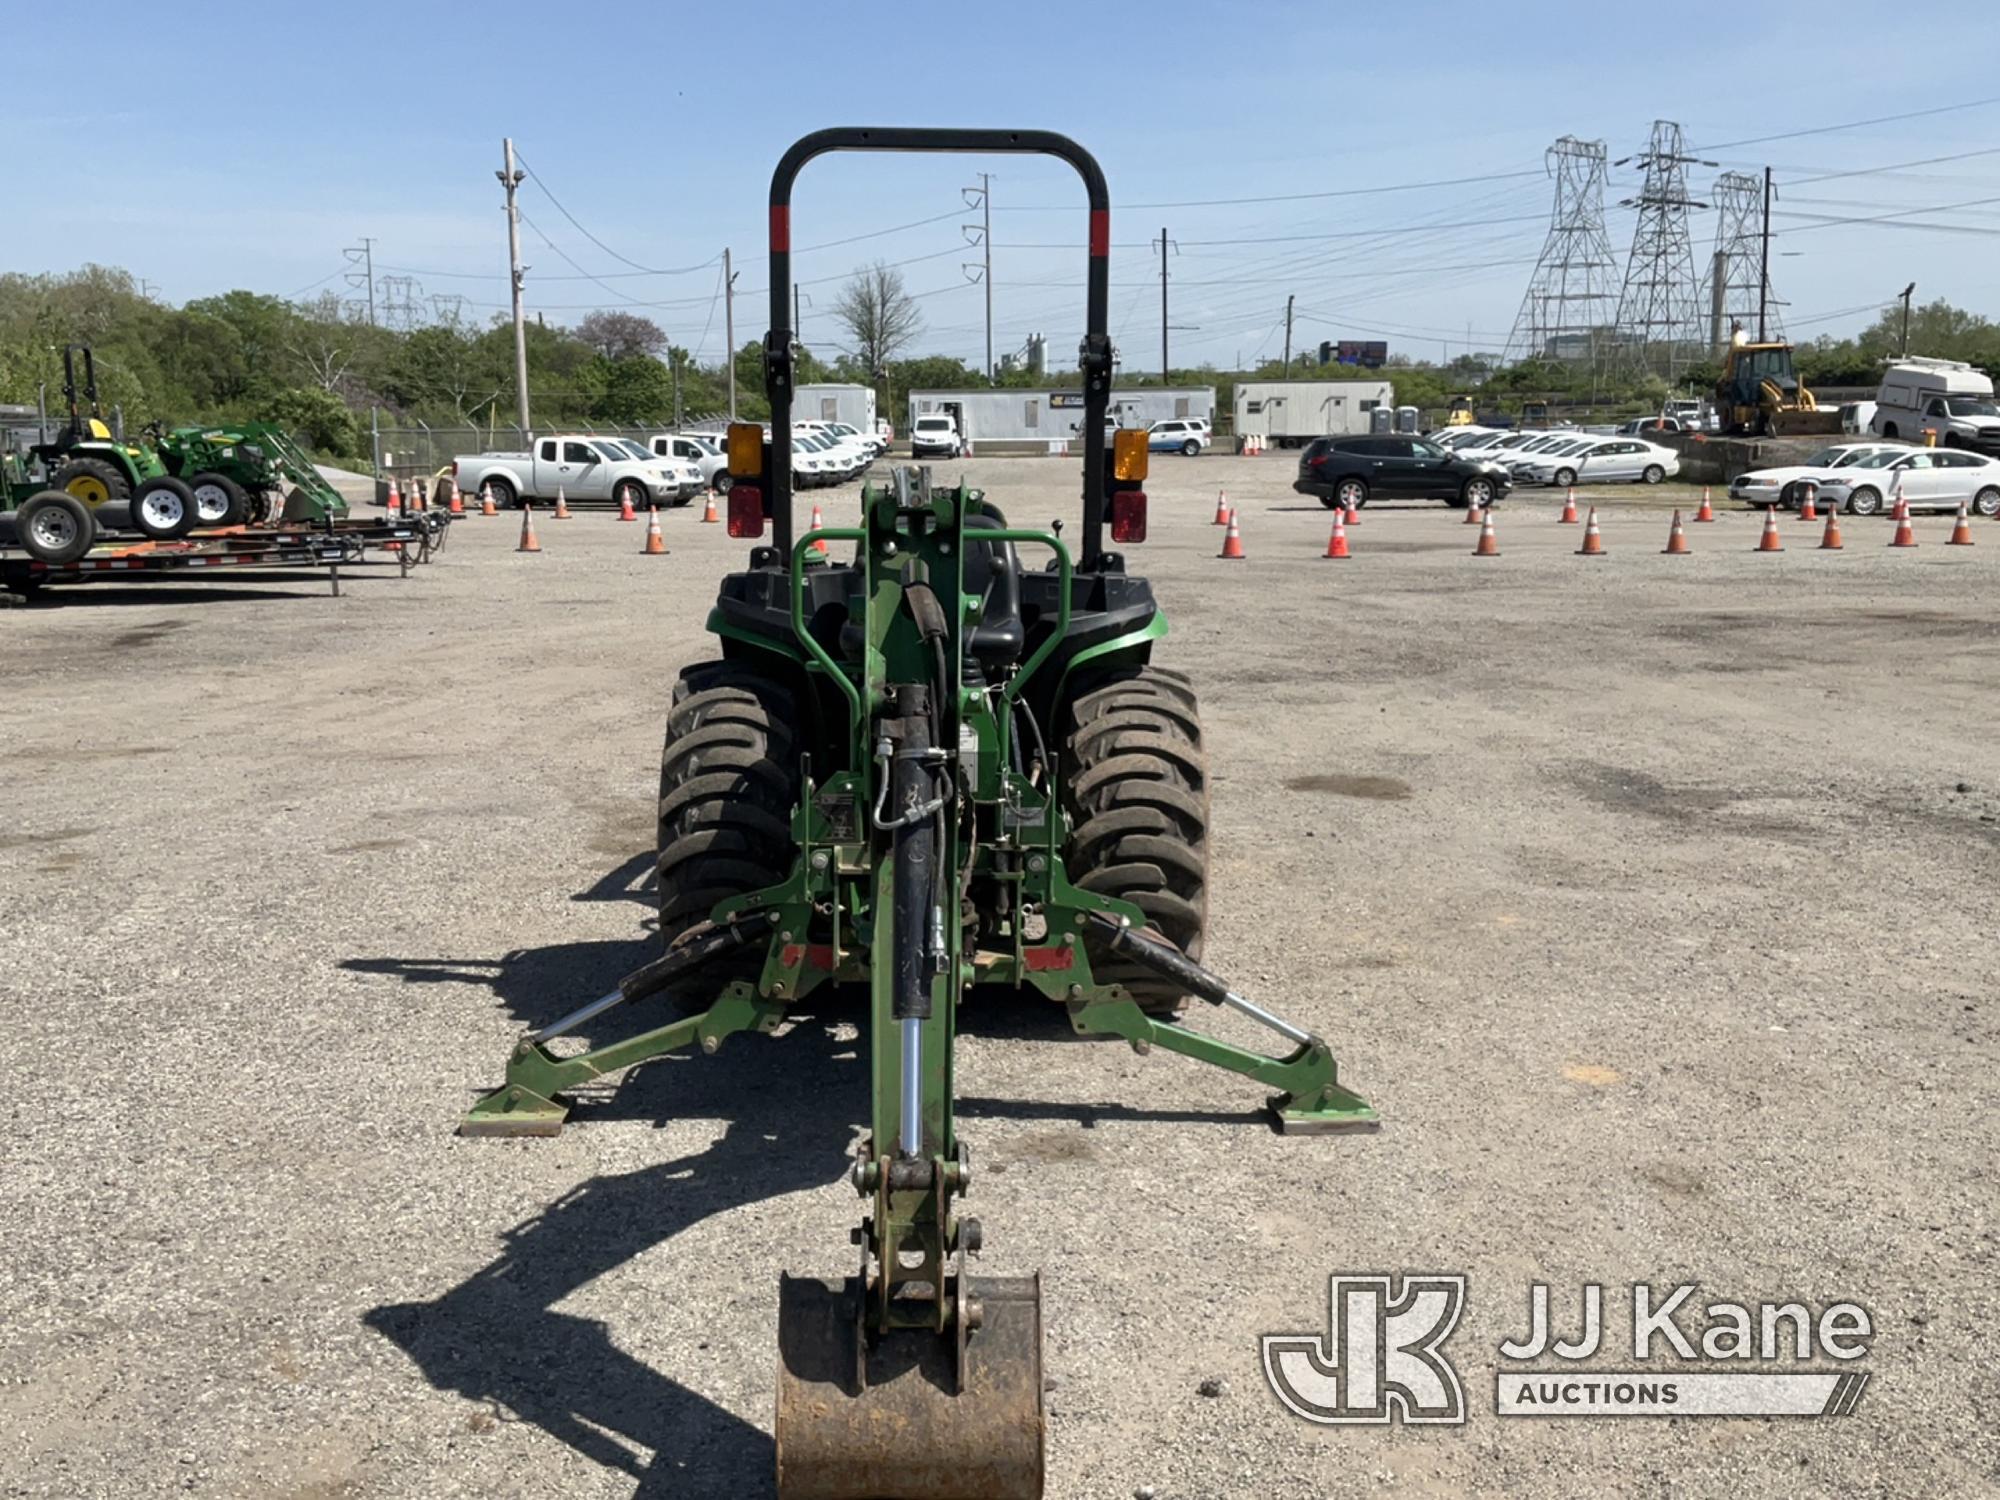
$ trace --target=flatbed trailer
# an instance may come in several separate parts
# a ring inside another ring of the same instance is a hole
[[[0,603],[17,603],[52,584],[114,580],[158,582],[207,578],[213,572],[326,570],[332,594],[340,596],[340,569],[369,566],[368,551],[373,546],[404,575],[433,556],[448,538],[451,516],[442,512],[424,512],[402,519],[361,519],[199,533],[181,541],[106,545],[68,564],[52,564],[32,558],[25,552],[0,545]]]

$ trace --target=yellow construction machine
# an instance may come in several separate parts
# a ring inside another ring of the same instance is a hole
[[[1765,436],[1840,432],[1839,410],[1821,411],[1813,394],[1797,376],[1791,343],[1771,341],[1751,341],[1739,330],[1732,340],[1714,391],[1714,405],[1724,432]]]

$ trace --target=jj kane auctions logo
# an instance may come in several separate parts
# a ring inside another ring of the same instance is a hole
[[[1494,1410],[1501,1416],[1823,1416],[1852,1414],[1870,1377],[1855,1368],[1798,1369],[1795,1365],[1823,1358],[1848,1366],[1864,1357],[1875,1333],[1870,1313],[1855,1302],[1835,1302],[1815,1313],[1804,1303],[1711,1301],[1697,1306],[1695,1284],[1681,1284],[1664,1293],[1643,1282],[1628,1290],[1630,1368],[1577,1368],[1606,1350],[1605,1289],[1597,1283],[1582,1286],[1574,1337],[1557,1336],[1546,1283],[1530,1287],[1527,1331],[1500,1343]],[[1328,1332],[1263,1335],[1261,1346],[1265,1377],[1281,1404],[1305,1420],[1322,1425],[1406,1423],[1463,1424],[1468,1415],[1459,1373],[1444,1349],[1464,1310],[1468,1279],[1461,1274],[1330,1276]]]

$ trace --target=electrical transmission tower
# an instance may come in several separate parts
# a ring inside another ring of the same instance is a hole
[[[1641,193],[1621,205],[1639,209],[1619,304],[1618,332],[1636,363],[1672,378],[1699,356],[1702,340],[1698,299],[1703,280],[1696,275],[1689,220],[1691,211],[1709,206],[1688,196],[1687,167],[1692,164],[1715,166],[1686,154],[1681,126],[1671,121],[1655,121],[1648,150],[1632,160],[1645,172]]]
[[[1588,362],[1596,369],[1609,356],[1618,297],[1615,288],[1616,263],[1605,227],[1603,202],[1607,171],[1605,143],[1564,136],[1546,154],[1547,169],[1556,186],[1549,232],[1507,345],[1506,358]]]
[[[1717,178],[1712,197],[1719,216],[1709,284],[1709,342],[1715,354],[1723,353],[1736,327],[1753,334],[1759,329],[1761,308],[1769,338],[1783,338],[1769,309],[1763,269],[1764,187],[1760,177],[1732,171]]]
[[[383,325],[394,330],[409,332],[419,326],[419,305],[423,294],[421,286],[413,277],[386,275],[379,279],[381,316]]]

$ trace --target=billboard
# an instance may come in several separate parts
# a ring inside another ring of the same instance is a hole
[[[1376,369],[1384,367],[1388,358],[1388,344],[1384,341],[1361,341],[1343,340],[1336,343],[1321,343],[1321,362]]]

